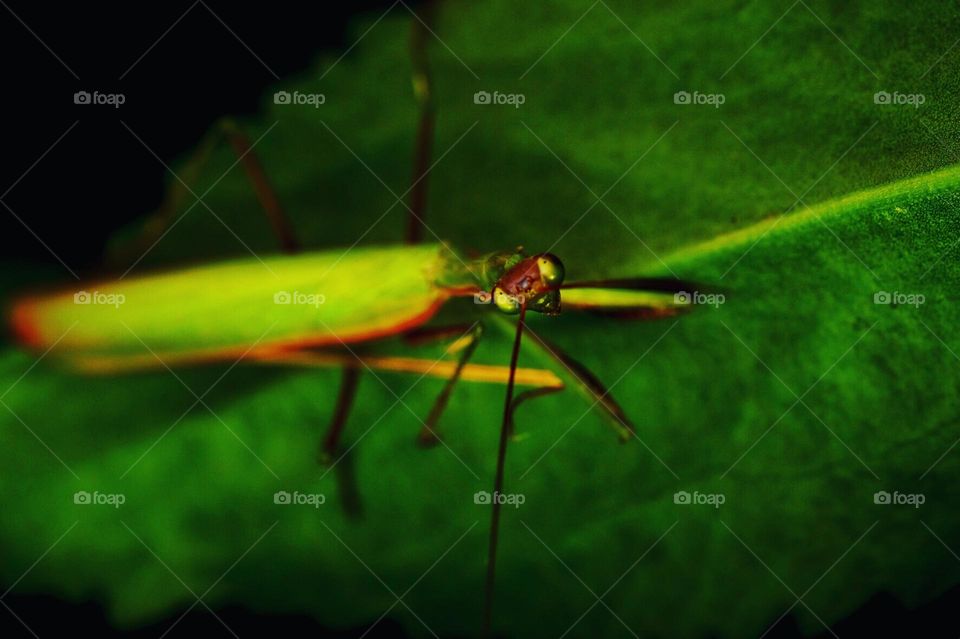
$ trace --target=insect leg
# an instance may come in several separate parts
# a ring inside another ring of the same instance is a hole
[[[438,340],[450,339],[454,340],[459,337],[468,334],[473,325],[470,323],[457,324],[437,326],[423,326],[408,330],[403,335],[404,341],[411,346],[416,346]]]
[[[329,466],[337,461],[335,468],[338,490],[342,507],[347,516],[354,518],[360,517],[362,508],[354,466],[354,458],[350,453],[339,454],[341,438],[355,400],[360,374],[360,367],[348,363],[342,367],[341,384],[334,413],[318,452],[318,459],[321,464]],[[291,254],[300,252],[300,245],[261,164],[245,134],[232,120],[226,119],[220,125],[228,142],[241,162],[282,250]]]
[[[512,437],[515,433],[514,414],[519,405],[529,400],[558,392],[564,390],[565,386],[544,386],[537,388],[529,389],[518,394],[514,399],[510,407],[508,422],[508,431]]]
[[[263,364],[326,368],[347,365],[357,365],[358,359],[352,354],[336,352],[310,351],[255,350],[249,353],[246,359]],[[402,373],[446,379],[453,375],[457,363],[448,361],[437,361],[426,358],[360,355],[359,363],[370,370],[397,373]],[[468,363],[461,370],[461,380],[480,383],[507,384],[511,370],[506,366]],[[551,369],[517,368],[515,372],[515,383],[519,386],[544,387],[563,387],[563,381]],[[125,370],[121,367],[105,365],[98,362],[85,362],[81,369],[88,372],[113,373]],[[145,365],[150,363],[144,359]]]
[[[418,436],[418,444],[425,446],[434,445],[440,441],[436,431],[437,423],[449,400],[451,394],[464,369],[475,350],[482,335],[483,329],[481,323],[476,323],[464,337],[467,341],[460,352],[453,374],[447,380],[441,392],[436,399],[427,418],[424,423]]]
[[[337,455],[342,434],[355,398],[361,370],[355,366],[343,366],[342,371],[341,384],[334,413],[326,434],[321,444],[318,454],[318,459],[322,464],[327,465],[331,463]]]
[[[245,171],[282,250],[287,253],[295,253],[299,251],[300,245],[295,236],[292,226],[281,205],[279,200],[268,179],[265,171],[248,138],[233,120],[225,118],[218,124],[228,142],[238,157]]]
[[[535,339],[527,341],[533,344],[542,352],[560,364],[565,373],[564,380],[581,393],[595,407],[599,409],[617,431],[622,442],[630,441],[635,432],[635,428],[623,409],[595,374],[555,345],[546,341],[527,327],[527,333]]]
[[[616,431],[623,442],[629,441],[634,435],[634,427],[624,411],[597,377],[584,366],[556,346],[547,342],[525,325],[525,331],[533,338],[526,341],[527,347],[535,350],[535,354],[559,365],[555,367],[556,374],[561,381],[560,387],[567,386],[577,391],[593,406],[600,409],[601,413]],[[505,332],[514,330],[512,324],[503,316],[497,315],[490,318],[492,322]],[[549,391],[537,393],[524,393],[517,397],[516,404]],[[545,386],[558,386],[554,384]]]
[[[412,81],[414,94],[419,110],[419,116],[414,154],[414,167],[410,192],[409,211],[405,240],[409,244],[416,244],[422,240],[428,190],[427,180],[433,143],[435,115],[427,48],[427,43],[430,33],[427,24],[431,22],[435,7],[433,2],[427,1],[420,8],[424,14],[423,18],[413,17],[411,22],[410,53],[413,70]]]
[[[341,384],[333,416],[318,453],[318,461],[328,467],[336,461],[335,470],[341,506],[348,517],[357,518],[361,515],[362,507],[355,473],[353,456],[348,452],[340,455],[340,440],[355,398],[361,370],[355,366],[343,366]]]
[[[160,206],[146,221],[142,230],[137,236],[112,250],[107,259],[116,267],[126,266],[138,259],[154,245],[175,222],[189,200],[195,197],[192,191],[215,148],[226,140],[234,151],[243,167],[281,248],[284,252],[293,253],[299,249],[299,243],[259,160],[249,140],[236,123],[228,118],[223,118],[206,134],[180,171],[177,179],[167,188]]]

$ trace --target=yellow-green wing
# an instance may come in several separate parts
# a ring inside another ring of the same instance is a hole
[[[27,346],[44,351],[67,357],[80,367],[105,369],[159,365],[158,358],[166,363],[240,357],[250,349],[324,345],[355,342],[386,336],[427,321],[447,297],[434,283],[442,266],[441,245],[428,245],[355,248],[258,259],[243,259],[87,285],[81,288],[22,299],[12,308],[11,321],[18,339]]]

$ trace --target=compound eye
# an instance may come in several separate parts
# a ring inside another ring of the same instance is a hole
[[[552,254],[547,253],[538,257],[538,264],[542,281],[546,286],[553,287],[558,287],[563,282],[565,271],[563,264],[557,257]]]
[[[517,314],[520,309],[520,304],[518,298],[505,292],[502,288],[498,286],[493,290],[493,301],[499,310],[507,314]]]

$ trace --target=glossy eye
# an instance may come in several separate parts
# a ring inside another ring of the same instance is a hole
[[[563,282],[565,271],[563,264],[557,257],[552,254],[546,253],[538,257],[538,263],[541,279],[544,284],[549,287],[558,287]]]
[[[507,314],[515,314],[519,312],[520,308],[520,304],[518,298],[505,292],[502,288],[498,286],[493,290],[493,301],[499,310]]]

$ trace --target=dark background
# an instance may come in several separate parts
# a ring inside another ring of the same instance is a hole
[[[394,4],[393,0],[354,0],[348,3],[273,2],[269,3],[185,2],[127,3],[64,3],[55,7],[33,2],[9,2],[0,7],[0,40],[3,48],[5,95],[1,199],[13,212],[0,205],[0,239],[4,256],[58,265],[52,251],[77,272],[97,266],[107,237],[121,225],[154,210],[159,203],[168,177],[161,163],[119,122],[123,120],[168,164],[191,150],[219,115],[256,113],[263,93],[279,77],[302,71],[324,50],[340,56],[358,35],[347,28],[352,15],[368,12],[378,16]],[[73,94],[79,90],[123,93],[127,100],[119,109],[74,105]],[[58,138],[79,121],[57,144]],[[392,11],[406,12],[399,4]]]
[[[118,121],[124,119],[167,164],[193,148],[217,117],[226,114],[253,114],[275,78],[304,70],[323,50],[338,56],[352,44],[351,17],[363,12],[382,13],[395,3],[391,0],[354,0],[348,3],[277,2],[245,5],[237,2],[67,3],[54,7],[28,2],[9,2],[0,7],[0,41],[3,53],[5,119],[0,190],[0,248],[5,262],[61,267],[54,253],[80,274],[97,268],[107,239],[117,228],[157,208],[168,176],[163,166]],[[76,603],[13,591],[0,599],[32,629],[28,631],[9,610],[0,610],[0,637],[58,636],[66,624],[75,632],[100,636],[158,637],[181,613],[131,633],[118,633],[110,628],[99,603]],[[960,587],[916,610],[908,610],[891,597],[881,594],[832,629],[839,636],[957,636],[954,611],[960,603]],[[366,628],[342,632],[328,632],[308,616],[259,615],[241,608],[227,607],[216,611],[240,636],[304,634],[336,637],[361,636]],[[230,636],[214,617],[198,606],[167,636]],[[127,102],[118,110],[74,105],[73,94],[80,90],[124,93]],[[794,612],[778,623],[766,637],[800,637]],[[400,636],[399,625],[385,619],[367,637]]]

